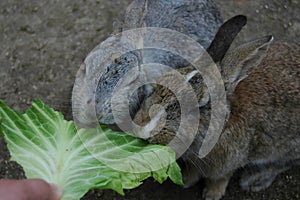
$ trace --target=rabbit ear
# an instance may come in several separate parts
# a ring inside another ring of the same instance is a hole
[[[266,55],[268,49],[273,40],[273,36],[267,36],[262,38],[245,44],[240,46],[231,52],[228,53],[224,58],[221,63],[221,71],[225,84],[231,87],[232,93],[235,88],[237,84],[248,76],[255,67],[259,65],[259,64]]]
[[[203,95],[199,102],[199,106],[200,108],[206,106],[210,101],[210,95],[207,87],[204,87]]]
[[[210,97],[209,92],[207,87],[204,87],[203,90],[203,95],[201,99],[200,98],[198,106],[200,107],[200,108],[205,106],[209,103],[210,99]],[[195,71],[192,71],[186,75],[185,76],[185,80],[187,84],[194,76],[195,78],[195,74],[196,75],[200,72],[197,70],[193,70]]]
[[[207,87],[203,87],[203,93],[202,97],[199,101],[198,107],[200,108],[205,106],[209,103],[210,97],[209,92]],[[198,70],[194,70],[190,72],[186,75],[185,76],[185,82],[187,83],[200,72]]]
[[[196,70],[190,72],[185,76],[185,80],[187,84],[197,73],[198,73],[200,72]]]
[[[128,7],[126,11],[124,22],[124,25],[126,25],[125,29],[130,29],[140,27],[146,27],[145,21],[144,20],[147,13],[147,10],[148,0],[135,0],[137,1],[133,1]]]
[[[247,18],[241,14],[230,19],[223,24],[219,29],[214,39],[211,44],[207,50],[207,51],[212,58],[214,62],[219,62],[222,60],[229,48],[236,36],[246,24],[247,22]]]

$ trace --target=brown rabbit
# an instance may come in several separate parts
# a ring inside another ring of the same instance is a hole
[[[203,158],[199,158],[196,153],[200,147],[211,116],[210,100],[207,88],[200,74],[192,67],[176,70],[184,75],[196,93],[199,103],[199,111],[201,115],[198,134],[192,144],[182,157],[186,164],[183,170],[184,184],[189,186],[196,182],[202,177],[207,179],[207,184],[203,194],[206,200],[214,200],[221,199],[225,192],[229,180],[234,171],[242,167],[245,169],[240,182],[241,187],[246,190],[257,191],[264,189],[271,185],[276,176],[293,165],[300,164],[300,45],[282,42],[273,42],[273,37],[269,36],[242,45],[232,51],[228,52],[218,65],[225,84],[229,114],[218,141],[208,155]],[[165,87],[161,86],[172,81],[173,72],[169,72],[159,81],[153,92],[145,101],[136,115],[134,121],[138,124],[145,127],[151,136],[147,139],[153,143],[167,144],[176,137],[176,133],[181,119],[179,102],[173,93]],[[179,83],[173,81],[174,86]]]

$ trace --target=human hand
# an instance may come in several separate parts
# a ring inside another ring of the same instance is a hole
[[[62,191],[57,187],[46,182],[42,180],[36,179],[26,179],[24,180],[0,180],[0,199],[7,200],[59,200],[62,194]]]

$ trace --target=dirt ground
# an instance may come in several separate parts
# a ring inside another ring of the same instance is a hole
[[[72,119],[70,101],[71,91],[76,72],[86,55],[99,43],[109,36],[112,30],[113,21],[122,13],[131,0],[114,0],[110,1],[100,0],[80,0],[76,1],[70,0],[55,0],[51,1],[43,0],[0,0],[0,99],[2,99],[15,109],[22,111],[29,106],[33,99],[40,98],[47,104],[64,113],[68,119]],[[300,33],[300,0],[215,0],[221,11],[223,18],[227,19],[236,14],[243,14],[248,16],[248,24],[236,40],[236,44],[270,34],[274,35],[277,40],[287,40],[299,43]],[[190,189],[184,189],[169,182],[160,185],[149,179],[139,188],[126,192],[126,196],[120,196],[113,191],[105,190],[90,191],[83,199],[128,200],[171,200],[188,199],[192,200],[201,199],[201,193],[203,186],[201,182]],[[278,177],[273,185],[265,191],[254,193],[242,191],[238,185],[239,172],[231,181],[226,195],[223,199],[228,200],[233,199],[254,200],[272,199],[276,200],[291,199],[300,199],[300,167],[295,167]],[[9,162],[9,155],[2,139],[0,139],[0,178],[23,178],[24,176],[21,168],[15,162]]]

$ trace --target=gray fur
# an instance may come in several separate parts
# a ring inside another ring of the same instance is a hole
[[[81,77],[75,83],[73,91],[73,112],[75,120],[79,125],[87,125],[94,123],[92,118],[96,116],[87,114],[96,107],[96,114],[99,121],[106,124],[113,124],[115,121],[112,112],[110,99],[113,91],[116,85],[129,70],[136,68],[137,74],[140,73],[138,66],[143,63],[157,63],[164,64],[173,68],[184,67],[187,63],[183,59],[172,54],[161,50],[155,50],[151,49],[131,52],[122,55],[107,46],[101,44],[92,51],[85,61],[77,77]],[[211,0],[135,0],[127,9],[124,17],[115,24],[114,33],[118,33],[129,29],[145,27],[158,27],[171,29],[183,33],[197,41],[205,48],[208,47],[222,22],[219,11]],[[145,88],[142,88],[129,98],[130,110],[133,116],[143,98],[148,95]],[[109,53],[116,54],[116,57],[106,62],[100,66],[99,57]],[[95,100],[95,104],[89,104],[90,100]]]

